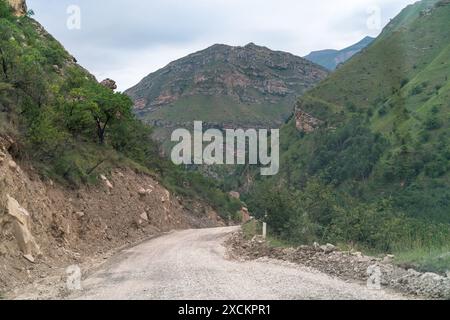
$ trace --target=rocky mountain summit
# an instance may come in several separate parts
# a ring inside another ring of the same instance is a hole
[[[235,126],[240,125],[253,125],[264,126],[280,124],[290,115],[296,98],[327,76],[328,72],[323,68],[304,59],[285,52],[275,51],[251,43],[243,47],[235,47],[218,44],[171,63],[167,66],[149,75],[138,84],[125,92],[135,101],[135,110],[142,118],[160,126],[169,126],[196,120],[223,125]]]

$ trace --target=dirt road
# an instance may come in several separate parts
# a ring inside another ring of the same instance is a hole
[[[241,262],[227,259],[223,243],[230,234],[238,229],[234,227],[225,228],[179,231],[152,240],[125,251],[108,262],[99,270],[83,281],[83,292],[70,298],[77,299],[191,299],[197,300],[206,299],[258,300],[263,299],[402,299],[402,296],[386,292],[369,290],[363,285],[341,281],[315,271],[280,261],[264,260],[249,262]]]

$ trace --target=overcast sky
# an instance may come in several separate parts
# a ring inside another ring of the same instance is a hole
[[[117,81],[120,90],[125,90],[138,82],[146,75],[185,55],[205,48],[216,43],[222,43],[232,45],[244,45],[251,42],[277,50],[287,51],[297,55],[303,56],[314,50],[330,48],[340,49],[357,42],[365,36],[376,36],[381,32],[381,28],[405,6],[416,1],[413,0],[153,0],[27,0],[28,7],[35,12],[35,18],[67,48],[78,60],[85,67],[100,80],[109,77]],[[77,28],[77,6],[80,10],[80,29]]]

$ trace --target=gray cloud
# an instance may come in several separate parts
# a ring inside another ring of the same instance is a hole
[[[35,18],[45,26],[80,62],[100,79],[110,77],[117,81],[122,91],[136,83],[147,74],[163,66],[173,60],[216,43],[223,43],[233,45],[244,45],[250,41],[278,50],[288,51],[298,55],[304,55],[313,50],[328,48],[340,48],[352,44],[367,35],[377,35],[381,30],[369,30],[366,25],[368,16],[367,8],[376,4],[381,10],[383,26],[405,6],[415,0],[215,0],[44,0],[28,0],[28,6],[36,12]],[[68,15],[66,11],[69,5],[78,5],[81,10],[81,30],[69,30],[66,26]]]

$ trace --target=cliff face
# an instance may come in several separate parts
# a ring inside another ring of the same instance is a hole
[[[307,113],[300,109],[297,109],[295,113],[296,121],[296,126],[298,130],[305,133],[309,133],[313,132],[323,123],[322,121],[315,118],[311,115]]]
[[[10,4],[14,11],[14,14],[17,16],[22,16],[26,14],[27,12],[27,8],[26,1],[24,0],[8,0],[6,1]]]

